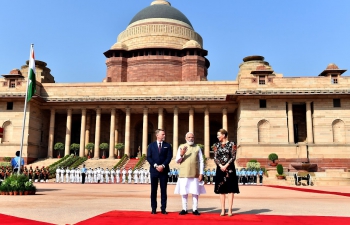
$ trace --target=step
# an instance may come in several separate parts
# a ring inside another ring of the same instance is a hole
[[[111,159],[107,158],[109,159],[87,159],[84,163],[86,168],[98,168],[96,167],[104,168],[108,168],[110,169],[116,165],[119,161],[119,159]]]
[[[43,159],[39,159],[34,162],[30,164],[24,166],[27,166],[28,169],[30,165],[32,168],[36,168],[38,166],[39,168],[46,167],[47,167],[61,159],[58,158],[41,158]]]

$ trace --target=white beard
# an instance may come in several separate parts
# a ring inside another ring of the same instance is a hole
[[[194,146],[194,142],[186,141],[188,145],[192,146],[193,144]]]

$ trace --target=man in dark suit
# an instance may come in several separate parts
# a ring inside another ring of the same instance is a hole
[[[167,214],[166,210],[167,198],[167,183],[169,168],[169,164],[171,160],[173,155],[172,148],[170,144],[165,142],[165,131],[162,129],[157,129],[155,132],[157,140],[148,146],[147,155],[147,160],[150,165],[151,192],[151,202],[152,214],[156,214],[157,202],[157,196],[158,182],[160,183],[161,195],[161,214]]]

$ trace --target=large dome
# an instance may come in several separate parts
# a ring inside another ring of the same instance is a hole
[[[161,18],[177,20],[183,22],[187,24],[191,27],[193,28],[191,23],[187,17],[181,12],[177,9],[173,7],[166,1],[161,1],[157,0],[159,1],[155,1],[156,3],[151,5],[151,6],[145,8],[135,15],[130,22],[129,25],[135,22],[146,19]]]

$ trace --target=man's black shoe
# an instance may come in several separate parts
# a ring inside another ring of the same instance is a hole
[[[164,210],[162,210],[161,213],[164,214],[169,214]]]
[[[184,215],[188,214],[187,210],[185,210],[187,211],[183,210],[178,214],[180,215]]]
[[[194,212],[193,210],[193,215],[199,215],[201,214],[197,211],[199,210],[195,210]]]
[[[152,214],[156,214],[156,210],[152,210],[151,213]]]

